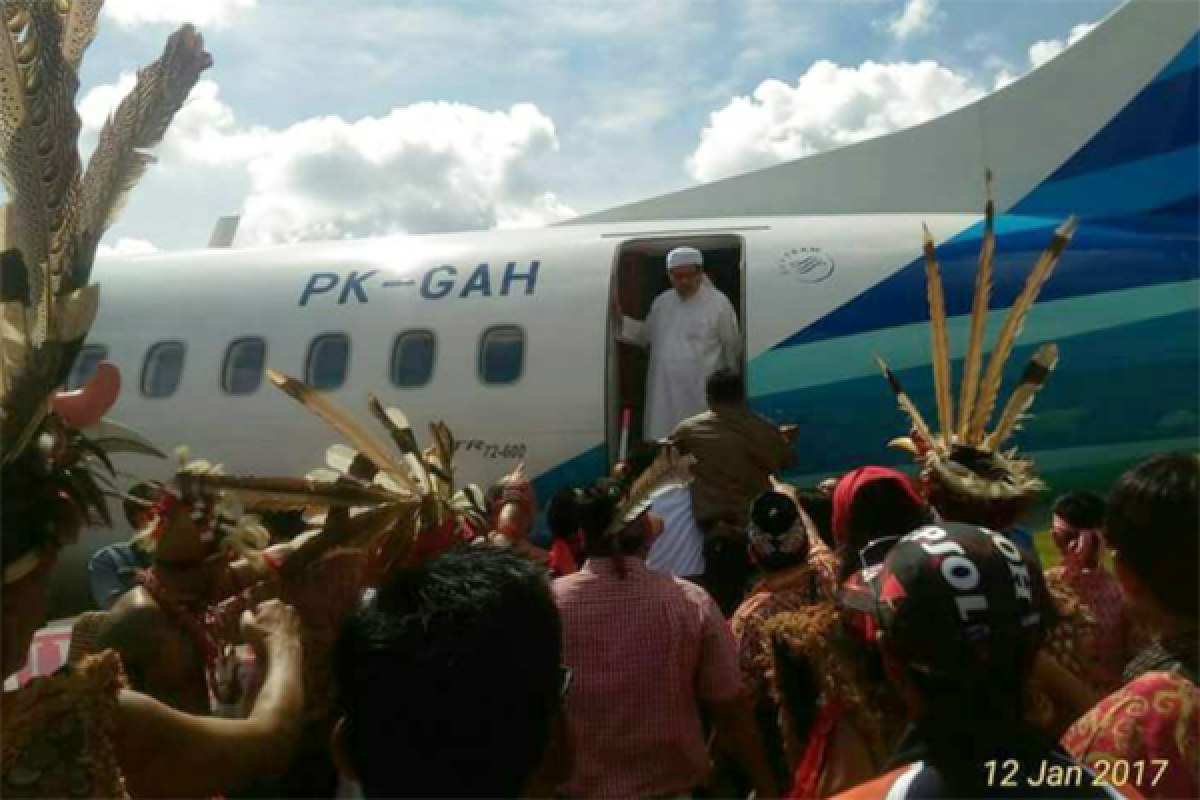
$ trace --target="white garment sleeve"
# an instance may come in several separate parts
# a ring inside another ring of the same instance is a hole
[[[643,348],[650,346],[651,324],[654,313],[653,306],[645,321],[641,321],[622,315],[617,319],[617,331],[616,335],[618,340]]]

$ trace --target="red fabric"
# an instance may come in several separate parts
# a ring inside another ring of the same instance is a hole
[[[851,471],[838,480],[832,499],[833,510],[832,521],[835,540],[839,545],[847,538],[850,512],[853,501],[859,491],[868,484],[880,481],[889,480],[898,483],[918,506],[925,506],[925,501],[909,477],[895,470],[881,467],[868,466]]]
[[[691,583],[648,569],[639,557],[624,557],[625,578],[618,577],[613,559],[589,559],[578,573],[555,581],[554,590],[562,617],[565,662],[575,673],[566,705],[567,721],[573,735],[576,752],[571,776],[558,793],[574,797],[655,797],[688,792],[707,781],[709,760],[699,706],[729,701],[743,691],[733,636],[714,601],[704,590]]]
[[[576,573],[579,569],[572,544],[565,540],[555,538],[551,549],[548,563],[555,577],[561,577]]]
[[[1099,689],[1110,691],[1121,685],[1124,666],[1136,651],[1132,621],[1126,609],[1123,595],[1115,578],[1101,566],[1089,570],[1066,564],[1046,571],[1048,579],[1059,579],[1074,590],[1083,604],[1093,613],[1096,621],[1093,636],[1089,637],[1090,651],[1085,655],[1094,667],[1094,679]]]
[[[458,518],[450,515],[439,528],[424,531],[418,536],[414,546],[402,563],[406,566],[416,566],[447,551],[460,541],[458,534]]]
[[[1106,698],[1071,726],[1062,739],[1063,746],[1079,761],[1095,769],[1115,769],[1114,764],[1123,763],[1131,766],[1120,774],[1109,774],[1108,779],[1114,783],[1127,777],[1146,798],[1200,798],[1200,689],[1181,675],[1150,671]],[[1167,762],[1164,770],[1154,763],[1156,759]],[[1118,787],[1128,795],[1128,787]]]
[[[794,774],[792,787],[787,796],[790,800],[807,800],[818,797],[819,784],[824,769],[829,740],[837,720],[843,710],[837,702],[830,702],[820,708],[803,754]]]
[[[278,573],[281,569],[285,561],[285,557],[280,553],[274,553],[268,550],[265,550],[260,553],[263,561],[271,571]]]

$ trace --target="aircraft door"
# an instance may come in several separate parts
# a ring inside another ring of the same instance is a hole
[[[742,341],[740,372],[745,375],[744,243],[741,237],[732,235],[697,235],[665,238],[629,240],[618,248],[613,269],[611,290],[624,316],[636,321],[646,320],[653,302],[661,293],[673,291],[666,270],[666,254],[674,248],[684,246],[696,247],[703,253],[706,275],[713,286],[730,300],[737,314]],[[644,440],[650,349],[631,344],[618,334],[622,332],[619,320],[614,316],[610,317],[606,394],[606,423],[609,464],[613,463],[637,448]]]

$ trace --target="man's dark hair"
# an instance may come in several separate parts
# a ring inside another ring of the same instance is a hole
[[[720,369],[710,375],[706,385],[706,395],[709,406],[734,406],[743,404],[745,400],[744,385],[740,375],[728,369]]]
[[[342,743],[368,797],[518,797],[541,762],[560,703],[561,628],[557,608],[544,572],[527,558],[492,546],[461,546],[421,565],[395,573],[365,608],[347,617],[335,651],[335,673],[345,716]]]
[[[1142,584],[1166,610],[1190,620],[1197,619],[1196,588],[1200,573],[1198,489],[1200,485],[1200,455],[1182,452],[1157,457],[1145,462],[1123,475],[1109,497],[1106,525],[1107,541]]]
[[[569,540],[578,532],[577,521],[574,514],[574,506],[581,491],[573,487],[562,487],[554,493],[546,507],[546,522],[554,539]]]
[[[1061,518],[1072,527],[1079,530],[1094,530],[1103,527],[1106,513],[1106,504],[1104,498],[1092,492],[1081,491],[1068,493],[1058,497],[1053,506],[1053,513]]]

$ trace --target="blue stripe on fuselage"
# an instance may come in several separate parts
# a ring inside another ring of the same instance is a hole
[[[1047,301],[1190,280],[1200,274],[1197,235],[1179,235],[1156,232],[1152,235],[1124,229],[1088,225],[1080,229],[1040,297]],[[929,315],[924,300],[926,283],[924,262],[917,260],[772,349],[778,350],[860,333],[926,321]],[[1051,235],[1051,226],[1033,230],[1023,225],[1015,232],[1005,234],[1003,225],[998,225],[991,305],[992,311],[1011,306]],[[979,247],[976,227],[938,249],[948,315],[952,317],[970,313]]]
[[[1047,179],[1047,184],[1152,156],[1169,153],[1195,145],[1200,135],[1200,116],[1197,112],[1200,89],[1200,71],[1192,68],[1158,80],[1145,88],[1107,125],[1061,167]]]

